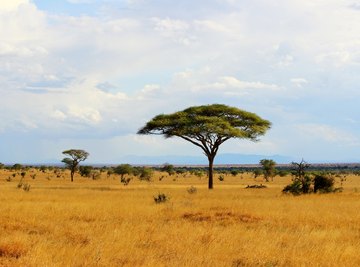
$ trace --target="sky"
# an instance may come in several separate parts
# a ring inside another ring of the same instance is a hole
[[[175,112],[191,106],[218,103],[229,105],[252,112],[272,122],[272,129],[256,143],[239,139],[229,140],[220,147],[219,153],[232,153],[254,155],[281,155],[311,162],[355,162],[360,160],[360,0],[192,0],[172,1],[160,0],[0,0],[0,163],[34,163],[57,162],[63,158],[62,151],[72,148],[84,149],[90,153],[89,163],[126,163],[127,155],[150,156],[176,155],[181,156],[203,156],[199,148],[177,138],[165,139],[160,136],[138,136],[136,131],[157,114]]]

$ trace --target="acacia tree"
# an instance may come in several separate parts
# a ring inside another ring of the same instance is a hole
[[[264,178],[268,183],[270,177],[271,179],[272,177],[272,181],[276,173],[276,168],[275,170],[276,163],[274,160],[268,159],[263,159],[259,162],[262,167],[263,171]]]
[[[71,173],[71,182],[73,182],[73,178],[76,171],[80,162],[86,160],[89,155],[89,153],[83,150],[75,149],[71,149],[69,150],[63,151],[62,154],[70,156],[68,157],[63,159],[62,162],[65,163],[66,167],[70,169]]]
[[[166,114],[157,115],[138,131],[138,134],[155,134],[162,135],[166,138],[174,137],[179,137],[201,148],[208,159],[209,165],[208,178],[208,188],[213,189],[213,165],[215,157],[221,144],[232,138],[248,139],[252,141],[258,141],[257,137],[263,135],[271,126],[270,122],[261,118],[255,114],[232,107],[220,104],[207,105],[191,107],[181,111],[171,114]]]

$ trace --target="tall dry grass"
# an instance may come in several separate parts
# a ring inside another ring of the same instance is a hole
[[[0,266],[273,266],[360,266],[360,190],[360,177],[348,177],[343,194],[311,195],[295,197],[281,194],[281,190],[291,178],[278,178],[267,184],[267,189],[243,189],[247,184],[264,183],[259,177],[256,181],[248,175],[234,177],[226,176],[224,182],[216,181],[214,191],[206,190],[206,178],[189,177],[183,178],[157,173],[152,183],[134,180],[126,187],[120,184],[118,179],[104,177],[96,181],[76,176],[74,184],[70,182],[67,174],[57,179],[54,174],[37,172],[36,179],[31,179],[29,171],[23,181],[31,185],[29,193],[17,188],[19,175],[7,182],[10,172],[2,171],[0,177]],[[162,204],[155,204],[152,197],[160,192],[169,195],[171,200]],[[189,194],[186,189],[192,184],[198,189],[196,194]],[[160,182],[159,176],[165,176]]]

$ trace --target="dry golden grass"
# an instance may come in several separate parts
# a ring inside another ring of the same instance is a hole
[[[264,183],[260,178],[256,181],[248,175],[234,177],[226,176],[224,182],[215,181],[215,190],[207,190],[205,176],[201,179],[196,177],[178,178],[166,176],[159,182],[160,173],[156,174],[152,183],[134,180],[126,187],[119,183],[118,179],[104,178],[94,181],[77,176],[72,184],[67,176],[58,178],[52,173],[37,173],[35,180],[31,178],[28,171],[24,181],[31,185],[29,193],[17,188],[19,175],[9,182],[5,179],[12,174],[3,170],[0,174],[0,266],[360,266],[360,190],[360,177],[349,177],[342,193],[323,195],[311,195],[295,197],[281,194],[281,190],[291,178],[277,178],[264,189],[243,189],[247,184]],[[171,200],[162,204],[155,204],[152,197],[160,192],[169,195]],[[189,194],[186,189],[192,184],[199,190],[194,194]]]

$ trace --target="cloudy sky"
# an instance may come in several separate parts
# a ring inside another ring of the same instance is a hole
[[[219,153],[282,155],[310,161],[330,161],[343,162],[360,161],[360,0],[184,0],[180,1],[154,0],[0,0],[0,162],[40,163],[61,160],[61,151],[71,148],[86,149],[91,155],[88,161],[100,163],[121,163],[127,155],[151,156],[168,155],[202,156],[201,150],[181,140],[149,136],[137,136],[136,131],[148,120],[160,113],[171,113],[193,105],[221,103],[254,112],[273,123],[272,129],[257,143],[241,140],[232,140],[222,146]]]

